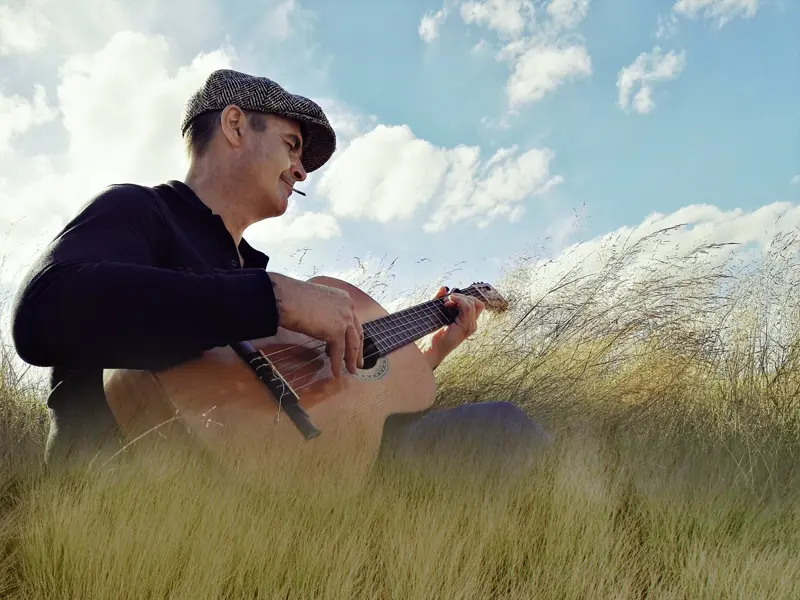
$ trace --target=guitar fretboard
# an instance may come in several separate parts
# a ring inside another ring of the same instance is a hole
[[[457,309],[445,307],[443,299],[435,299],[363,324],[365,339],[369,338],[374,344],[380,356],[384,356],[399,348],[414,342],[439,329],[454,322],[458,313]],[[460,294],[480,297],[477,292],[470,287],[465,290],[457,290]]]

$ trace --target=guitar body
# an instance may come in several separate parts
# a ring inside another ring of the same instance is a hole
[[[211,349],[198,358],[163,371],[105,370],[104,377],[106,398],[126,440],[141,443],[154,436],[191,443],[199,443],[218,457],[239,467],[246,463],[249,468],[297,460],[306,466],[321,465],[326,469],[346,467],[350,474],[360,477],[368,473],[378,455],[385,421],[391,414],[421,411],[430,408],[435,399],[436,385],[432,370],[419,348],[412,343],[397,349],[352,376],[343,365],[341,378],[333,378],[323,342],[280,328],[275,336],[251,341],[252,345],[269,358],[275,369],[299,396],[299,402],[321,434],[307,441],[286,414],[282,414],[274,396],[253,371],[229,346]],[[309,281],[345,290],[352,298],[362,323],[386,316],[388,312],[366,293],[340,279],[316,277]]]

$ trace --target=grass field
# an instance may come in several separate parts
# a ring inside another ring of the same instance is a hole
[[[524,294],[548,266],[533,268],[531,259],[515,263],[498,286],[514,303],[504,316],[487,318],[479,334],[437,370],[440,406],[490,399],[512,400],[553,433],[557,442],[519,479],[502,481],[470,477],[469,468],[433,479],[416,473],[387,473],[359,493],[302,478],[288,481],[272,474],[246,484],[176,454],[131,458],[113,468],[45,474],[39,463],[46,430],[39,392],[18,380],[9,360],[4,360],[0,390],[0,432],[3,448],[0,482],[0,597],[85,599],[204,598],[800,598],[800,342],[795,237],[781,235],[758,261],[725,260],[726,247],[705,247],[655,263],[646,256],[647,244],[606,247],[607,259],[589,269],[564,272],[562,280],[532,297]]]

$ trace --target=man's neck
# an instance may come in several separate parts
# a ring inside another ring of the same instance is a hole
[[[204,170],[197,168],[190,168],[186,175],[184,182],[213,213],[220,216],[237,246],[241,240],[245,229],[253,223],[252,217],[247,214],[247,207],[236,201],[242,197],[223,173],[213,173],[209,170]]]

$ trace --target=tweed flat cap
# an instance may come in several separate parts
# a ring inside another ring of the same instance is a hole
[[[234,104],[245,110],[273,114],[299,121],[303,132],[302,164],[307,172],[312,172],[325,164],[335,151],[336,143],[335,133],[321,107],[309,99],[302,96],[289,93],[277,83],[265,77],[259,77],[228,69],[220,69],[211,73],[203,85],[190,97],[185,106],[181,127],[181,132],[184,136],[191,121],[202,114],[223,109],[229,105]]]

